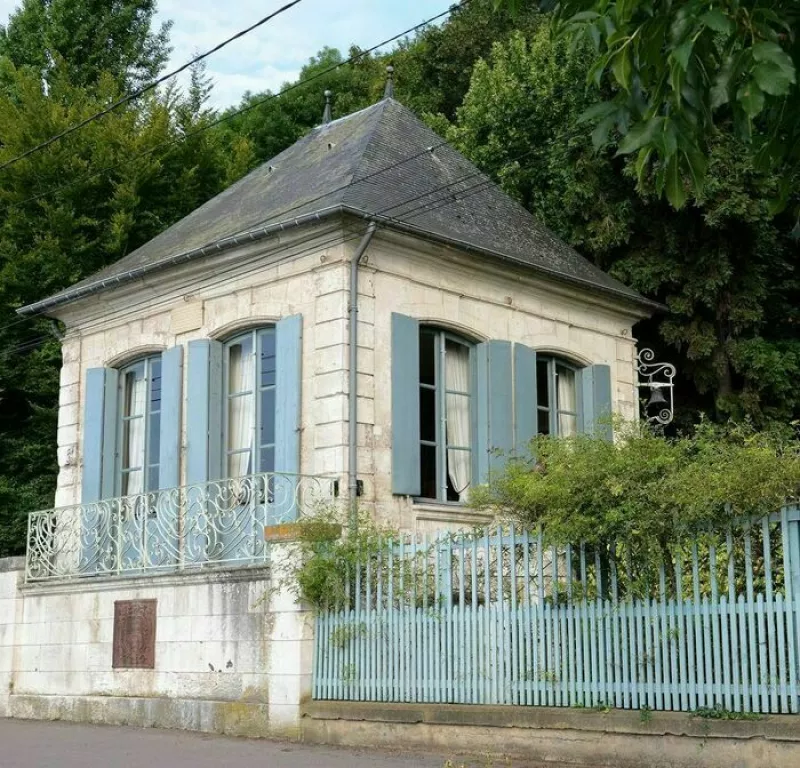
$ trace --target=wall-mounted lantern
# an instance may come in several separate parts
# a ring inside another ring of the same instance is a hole
[[[640,378],[638,387],[650,389],[650,394],[645,407],[645,416],[649,422],[664,425],[671,423],[674,415],[674,405],[673,394],[676,371],[675,366],[669,363],[659,363],[653,362],[655,355],[651,349],[644,349],[639,352],[637,367]]]

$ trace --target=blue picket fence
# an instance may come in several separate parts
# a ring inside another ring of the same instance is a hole
[[[340,609],[320,612],[316,621],[313,691],[314,698],[359,701],[574,706],[687,711],[708,708],[764,713],[797,712],[800,707],[798,672],[800,645],[800,510],[791,506],[763,520],[739,522],[720,532],[708,532],[663,551],[659,563],[623,543],[592,549],[587,546],[556,548],[546,546],[542,530],[533,535],[503,526],[490,531],[450,534],[419,540],[401,539],[370,557],[353,574],[351,595]]]

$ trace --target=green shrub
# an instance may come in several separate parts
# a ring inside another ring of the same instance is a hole
[[[471,504],[479,510],[492,512],[530,528],[543,523],[549,541],[559,545],[584,541],[590,544],[620,540],[635,541],[639,547],[657,549],[732,519],[761,515],[777,510],[782,504],[796,500],[800,486],[800,444],[794,435],[773,431],[760,433],[747,424],[719,426],[701,422],[691,435],[668,439],[644,425],[618,424],[616,443],[588,436],[568,438],[537,437],[530,445],[530,458],[510,460],[504,472],[473,491]]]

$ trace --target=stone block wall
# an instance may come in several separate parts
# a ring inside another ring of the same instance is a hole
[[[21,563],[0,560],[0,716],[40,717],[47,701],[44,717],[69,717],[80,709],[79,701],[123,699],[127,701],[170,700],[193,723],[192,702],[214,702],[223,710],[259,712],[261,736],[271,732],[291,735],[298,725],[300,700],[309,693],[314,624],[309,614],[300,610],[292,596],[276,588],[266,569],[145,577],[23,586]],[[112,669],[115,601],[156,599],[155,669]],[[178,715],[162,703],[163,725]],[[141,724],[132,711],[128,714],[131,724]]]

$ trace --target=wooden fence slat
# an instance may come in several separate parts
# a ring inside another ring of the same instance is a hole
[[[797,603],[798,597],[795,592],[792,576],[796,571],[800,562],[800,541],[791,535],[792,529],[797,527],[795,522],[790,525],[788,514],[789,508],[785,507],[781,510],[780,517],[783,557],[783,569],[785,576],[785,590],[786,628],[788,663],[790,712],[798,712],[800,708],[800,694],[798,690],[797,659],[798,647],[798,628]]]
[[[739,653],[739,631],[736,607],[736,601],[737,597],[735,579],[735,554],[732,529],[729,525],[726,530],[726,541],[728,596],[729,626],[731,660],[731,681],[733,693],[731,709],[737,712],[742,711],[742,703],[740,687],[740,671],[741,657]]]
[[[789,693],[789,682],[787,678],[786,647],[785,637],[786,623],[785,603],[782,595],[779,591],[775,597],[776,626],[777,630],[778,674],[778,678],[780,682],[780,700],[779,711],[786,713],[790,712]]]
[[[764,571],[766,624],[767,630],[767,644],[769,679],[769,690],[770,694],[769,711],[775,713],[779,712],[778,703],[778,674],[777,655],[776,618],[774,608],[773,581],[772,577],[770,523],[769,519],[766,515],[762,520],[763,567]]]
[[[750,682],[750,655],[752,651],[748,629],[748,618],[749,614],[744,594],[739,594],[737,601],[737,608],[739,635],[740,640],[741,660],[740,665],[742,684],[742,704],[744,712],[752,712],[752,688]]]
[[[750,680],[750,703],[748,711],[760,712],[758,660],[758,643],[757,638],[752,559],[752,546],[749,521],[745,525],[744,543],[745,565],[748,617],[748,635],[750,668],[749,672]]]

